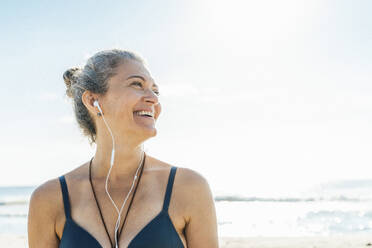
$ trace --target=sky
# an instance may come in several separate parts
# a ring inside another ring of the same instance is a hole
[[[145,152],[172,165],[194,169],[207,179],[214,194],[221,193],[252,195],[290,195],[322,182],[353,179],[371,179],[372,117],[372,30],[371,1],[319,0],[246,1],[240,0],[218,1],[214,0],[162,1],[73,1],[55,2],[38,0],[34,1],[2,1],[0,5],[1,53],[0,66],[1,70],[0,99],[2,117],[0,124],[0,161],[1,165],[0,186],[37,185],[64,174],[90,159],[95,150],[81,132],[73,115],[71,102],[65,95],[65,87],[62,77],[65,70],[74,66],[82,66],[88,57],[101,50],[113,48],[129,49],[138,53],[147,61],[150,72],[159,86],[162,111],[156,125],[158,135],[145,142]]]

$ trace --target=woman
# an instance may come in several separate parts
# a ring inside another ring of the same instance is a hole
[[[161,106],[158,98],[159,90],[140,56],[130,51],[113,49],[99,52],[91,57],[83,68],[73,68],[65,72],[64,79],[67,87],[66,94],[72,98],[76,118],[84,134],[89,137],[91,144],[96,143],[96,152],[93,158],[62,176],[49,180],[36,188],[30,199],[28,219],[28,242],[30,248],[68,247],[73,248],[81,247],[98,248],[109,247],[174,248],[178,247],[199,248],[218,248],[217,222],[213,197],[208,183],[202,175],[190,169],[174,166],[143,153],[143,142],[157,134],[155,123],[161,112]]]

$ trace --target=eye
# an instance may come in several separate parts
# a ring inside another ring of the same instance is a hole
[[[142,83],[138,81],[133,81],[135,82],[131,83],[131,85],[140,85],[142,88]],[[160,92],[158,91],[154,91],[154,92],[158,97],[160,94]]]
[[[142,86],[142,83],[137,81],[134,82],[130,85],[134,85],[134,84]]]

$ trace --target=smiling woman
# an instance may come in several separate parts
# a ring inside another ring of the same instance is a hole
[[[91,145],[96,140],[96,129],[93,120],[89,114],[87,109],[84,104],[82,98],[83,93],[87,90],[93,93],[104,95],[108,90],[108,79],[116,74],[117,67],[119,67],[119,63],[123,63],[125,61],[136,61],[145,65],[145,61],[138,55],[133,52],[114,49],[112,50],[99,52],[87,60],[86,64],[83,69],[76,67],[72,68],[66,71],[63,76],[67,88],[66,91],[66,95],[73,98],[75,116],[84,134],[89,136]],[[145,81],[144,77],[132,75],[126,79],[139,78]]]
[[[136,53],[124,50],[114,49],[99,52],[91,57],[83,68],[73,67],[62,74],[67,88],[66,93],[72,99],[75,116],[84,134],[97,146],[95,156],[88,161],[62,176],[49,180],[35,189],[30,199],[28,219],[28,240],[30,248],[49,247],[71,248],[78,247],[100,248],[104,247],[155,248],[218,248],[218,242],[216,213],[212,194],[208,183],[202,175],[193,170],[172,165],[145,154],[143,147],[144,141],[157,135],[156,122],[161,112],[161,105],[159,99],[159,87],[154,81],[143,59]],[[108,178],[110,178],[110,193],[108,189]],[[122,203],[119,211],[116,203]],[[120,217],[125,209],[124,220]]]

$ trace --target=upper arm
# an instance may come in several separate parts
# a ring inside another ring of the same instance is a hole
[[[181,180],[182,189],[185,201],[185,209],[187,216],[187,223],[185,228],[185,232],[188,248],[218,248],[218,237],[216,213],[213,196],[209,185],[206,179],[199,173],[193,170],[185,168],[181,168],[182,174]]]
[[[55,229],[55,225],[56,215],[57,211],[56,204],[60,195],[58,191],[58,183],[56,179],[54,179],[46,182],[39,186],[32,192],[29,204],[28,217],[28,240],[29,248],[54,248],[58,247],[59,243],[59,239],[56,235]]]

